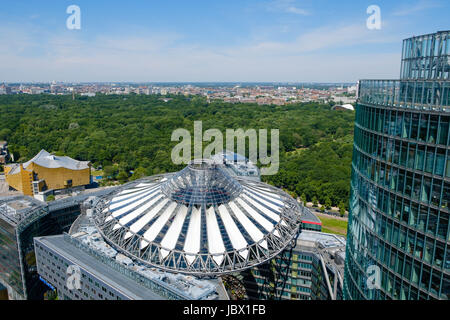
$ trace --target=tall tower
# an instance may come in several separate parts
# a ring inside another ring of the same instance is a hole
[[[450,299],[450,240],[449,227],[450,173],[449,123],[450,115],[450,30],[404,39],[400,80],[360,80],[355,124],[350,203],[350,212],[345,266],[344,299]]]

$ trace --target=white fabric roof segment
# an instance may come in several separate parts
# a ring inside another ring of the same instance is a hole
[[[160,194],[154,198],[144,205],[131,212],[127,215],[119,220],[119,223],[114,226],[113,230],[120,228],[120,226],[125,224],[136,218],[146,211],[160,199],[164,196]],[[125,210],[125,213],[127,208],[125,208],[118,210]],[[152,194],[147,197],[151,198]],[[146,199],[142,199],[143,202]],[[116,212],[112,215],[114,216]]]
[[[274,225],[266,219],[255,210],[249,206],[246,202],[239,198],[237,198],[237,201],[245,210],[247,212],[251,215],[251,217],[267,230],[269,232],[270,232],[274,229]]]
[[[257,208],[259,210],[265,214],[273,220],[277,222],[278,222],[281,220],[280,216],[275,213],[267,208],[258,203],[254,200],[245,194],[241,194],[242,198],[246,200],[251,204]],[[267,205],[276,209],[274,205],[273,204],[271,205],[266,202]],[[260,201],[263,202],[264,204],[264,201]]]
[[[148,187],[152,185],[155,185],[155,183],[140,183],[134,187],[137,187],[135,188],[140,187]]]
[[[186,258],[189,264],[193,262],[195,258],[195,254],[199,253],[200,248],[201,226],[201,209],[194,207],[192,209],[191,218],[188,229],[184,245],[184,249],[183,249],[186,253]],[[188,254],[191,253],[191,255]]]
[[[287,226],[286,222],[283,220],[281,220],[281,217],[270,210],[260,205],[254,201],[253,202],[254,204],[267,215],[282,225]],[[282,209],[284,206],[283,204],[282,207],[279,207],[270,203],[263,198],[259,193],[256,198],[263,203],[271,208],[275,209],[277,211],[281,214]],[[276,231],[275,235],[279,237],[278,231],[277,233]],[[274,218],[276,217],[277,219]]]
[[[207,227],[208,247],[210,254],[217,254],[226,252],[225,248],[219,226],[217,220],[215,211],[213,206],[206,210],[206,223]],[[224,259],[224,255],[213,256],[213,258],[219,266]]]
[[[178,204],[176,202],[172,202],[160,216],[143,235],[144,239],[148,240],[149,241],[153,241],[167,222],[174,212],[174,211]]]
[[[132,188],[133,192],[129,192],[124,194],[121,193],[117,196],[111,199],[111,203],[121,202],[122,201],[131,197],[133,197],[133,198],[138,195],[140,195],[146,192],[148,192],[159,186],[155,186],[152,188],[148,187],[144,187],[133,189]]]
[[[274,202],[279,204],[282,207],[284,207],[284,203],[281,200],[280,196],[276,195],[272,194],[274,193],[269,193],[269,191],[270,190],[266,189],[268,191],[264,191],[260,188],[253,187],[249,188],[249,189],[256,193],[261,193],[270,198],[267,199],[270,200]]]
[[[277,203],[276,199],[268,197],[259,191],[256,191],[252,192],[249,188],[248,190],[244,190],[247,195],[252,197],[261,202],[270,208],[275,210],[276,211],[281,212],[282,208],[284,207],[283,203],[279,201]],[[271,201],[275,202],[275,204],[270,202]]]
[[[118,193],[118,196],[127,194],[131,193],[141,190],[145,189],[143,188],[145,187],[141,187],[137,188],[134,188],[123,190],[122,191]]]
[[[32,162],[40,166],[48,168],[64,168],[72,170],[83,170],[89,168],[89,161],[79,161],[66,156],[58,156],[52,155],[43,149],[36,155],[36,156],[29,161],[23,164],[23,168],[27,168]]]
[[[167,199],[163,199],[162,201],[158,203],[158,204],[142,217],[130,226],[129,230],[134,233],[138,232],[149,223],[152,218],[164,207],[169,200]]]
[[[155,187],[149,190],[140,191],[139,193],[133,194],[130,198],[130,194],[125,196],[126,199],[124,199],[117,201],[116,198],[113,198],[109,207],[111,209],[109,210],[114,210],[116,208],[133,203],[137,203],[136,200],[144,195],[154,193],[158,187]]]
[[[181,231],[188,211],[188,207],[184,205],[181,205],[172,223],[161,242],[161,246],[171,250],[175,248],[178,239]],[[161,254],[164,258],[171,252],[161,248]]]
[[[229,203],[229,205],[232,210],[232,211],[238,220],[245,229],[252,239],[256,242],[258,242],[264,238],[263,234],[247,217],[239,208],[233,201]],[[267,249],[267,243],[264,239],[264,241],[260,243],[263,248]]]
[[[245,260],[248,255],[248,250],[242,250],[240,249],[246,248],[248,244],[244,237],[242,235],[235,223],[233,219],[230,215],[227,209],[224,205],[220,205],[218,208],[219,213],[231,242],[235,250],[240,250],[239,253]]]
[[[137,218],[136,212],[142,213],[141,209],[145,209],[149,208],[149,207],[163,196],[162,193],[151,193],[145,197],[123,208],[117,210],[112,213],[112,215],[114,218],[119,216],[131,210],[135,210],[134,211],[128,214],[127,217],[131,215],[132,215]],[[152,199],[152,200],[145,204],[141,207],[139,208],[140,205],[149,200],[150,199]],[[151,198],[155,197],[155,195],[156,197],[157,198],[153,199]]]

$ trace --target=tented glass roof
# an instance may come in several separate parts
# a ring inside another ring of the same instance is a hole
[[[241,185],[220,167],[209,160],[194,160],[191,164],[179,172],[172,178],[161,186],[162,192],[172,200],[185,205],[204,205],[208,206],[226,203],[241,193],[242,189]]]
[[[297,202],[284,192],[261,182],[242,178],[232,177],[210,160],[196,160],[178,173],[145,179],[123,186],[122,190],[100,201],[95,210],[96,223],[105,239],[126,255],[150,265],[170,271],[201,275],[216,275],[245,269],[268,260],[283,250],[298,233],[302,209]]]

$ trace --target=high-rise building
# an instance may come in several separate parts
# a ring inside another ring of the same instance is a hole
[[[450,30],[404,39],[400,80],[360,80],[354,135],[354,149],[352,165],[350,208],[345,271],[344,298],[349,299],[448,299],[450,295],[450,241],[449,226],[450,172],[449,123],[450,117]]]

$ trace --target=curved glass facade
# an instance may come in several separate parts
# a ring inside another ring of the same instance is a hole
[[[360,82],[358,105],[356,111],[354,147],[352,167],[350,210],[344,285],[344,299],[448,299],[450,295],[450,242],[449,223],[450,181],[450,136],[449,132],[450,112],[450,82],[448,77],[449,63],[448,56],[450,31],[405,40],[402,67],[402,80],[365,80]],[[423,61],[436,61],[440,63],[418,63],[414,57],[422,57],[419,48],[436,48],[441,54],[418,60]],[[379,270],[379,286],[373,286],[377,273],[373,270]],[[416,70],[419,65],[429,71],[423,73]]]

